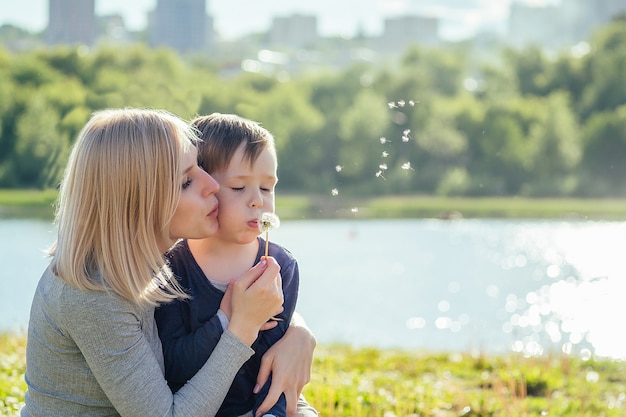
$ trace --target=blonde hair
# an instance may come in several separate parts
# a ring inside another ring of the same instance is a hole
[[[257,122],[232,114],[213,113],[209,115],[197,117],[191,121],[191,125],[199,131],[201,142],[198,146],[199,161],[204,170],[210,173],[222,171],[227,168],[233,156],[241,144],[245,142],[244,155],[250,164],[254,163],[263,150],[267,149],[275,154],[275,148],[274,139],[271,133]]]
[[[106,109],[95,113],[82,130],[73,148],[61,185],[55,221],[58,227],[58,240],[50,250],[52,271],[67,283],[81,289],[111,291],[136,304],[147,306],[186,296],[166,266],[159,243],[170,242],[169,225],[178,205],[183,175],[182,159],[185,152],[198,141],[194,129],[181,119],[163,110],[133,109]]]

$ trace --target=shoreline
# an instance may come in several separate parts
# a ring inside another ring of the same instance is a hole
[[[626,199],[594,199],[550,198],[534,199],[518,197],[445,197],[418,195],[397,195],[366,197],[361,198],[337,196],[280,193],[276,197],[277,212],[284,220],[313,219],[342,219],[351,218],[374,219],[431,218],[450,220],[465,218],[540,219],[589,220],[626,220]],[[30,218],[53,219],[57,191],[53,189],[49,190],[14,190],[0,189],[0,218]]]

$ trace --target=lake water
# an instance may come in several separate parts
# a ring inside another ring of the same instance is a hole
[[[322,344],[344,343],[356,346],[395,347],[436,351],[481,351],[491,353],[515,351],[531,354],[563,352],[589,357],[595,355],[626,360],[626,342],[619,324],[626,315],[626,263],[622,258],[626,244],[626,222],[471,220],[353,220],[284,221],[269,237],[291,250],[298,259],[301,273],[301,284],[298,308]],[[38,279],[47,262],[42,251],[54,241],[54,226],[45,220],[0,219],[0,329],[22,331],[26,328],[31,298]]]

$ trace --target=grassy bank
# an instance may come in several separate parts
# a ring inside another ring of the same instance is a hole
[[[450,198],[430,196],[387,196],[368,198],[356,198],[324,196],[279,194],[276,203],[280,217],[286,219],[341,218],[530,218],[542,219],[548,218],[626,220],[626,199],[531,199],[511,197],[507,198]],[[54,201],[57,195],[56,190],[0,190],[0,216],[9,217],[45,217],[52,218]]]
[[[304,389],[307,398],[320,412],[323,417],[441,417],[464,416],[482,417],[539,416],[581,417],[616,417],[626,415],[626,362],[607,360],[583,360],[566,356],[550,356],[538,358],[527,358],[513,354],[500,356],[480,356],[458,353],[450,354],[362,348],[355,349],[344,346],[321,346],[317,348],[311,383]],[[23,403],[25,363],[24,359],[25,337],[4,334],[0,336],[0,415],[14,417]]]

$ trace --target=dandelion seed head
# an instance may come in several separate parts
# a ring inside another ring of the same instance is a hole
[[[337,196],[339,193],[338,189],[337,188],[333,188],[331,191],[331,195],[333,196]]]
[[[343,168],[341,165],[336,165],[335,168],[336,172],[341,172]]]
[[[260,217],[258,222],[259,226],[259,230],[262,232],[266,232],[272,228],[277,228],[280,226],[280,222],[279,218],[275,213],[269,212],[263,212]]]

